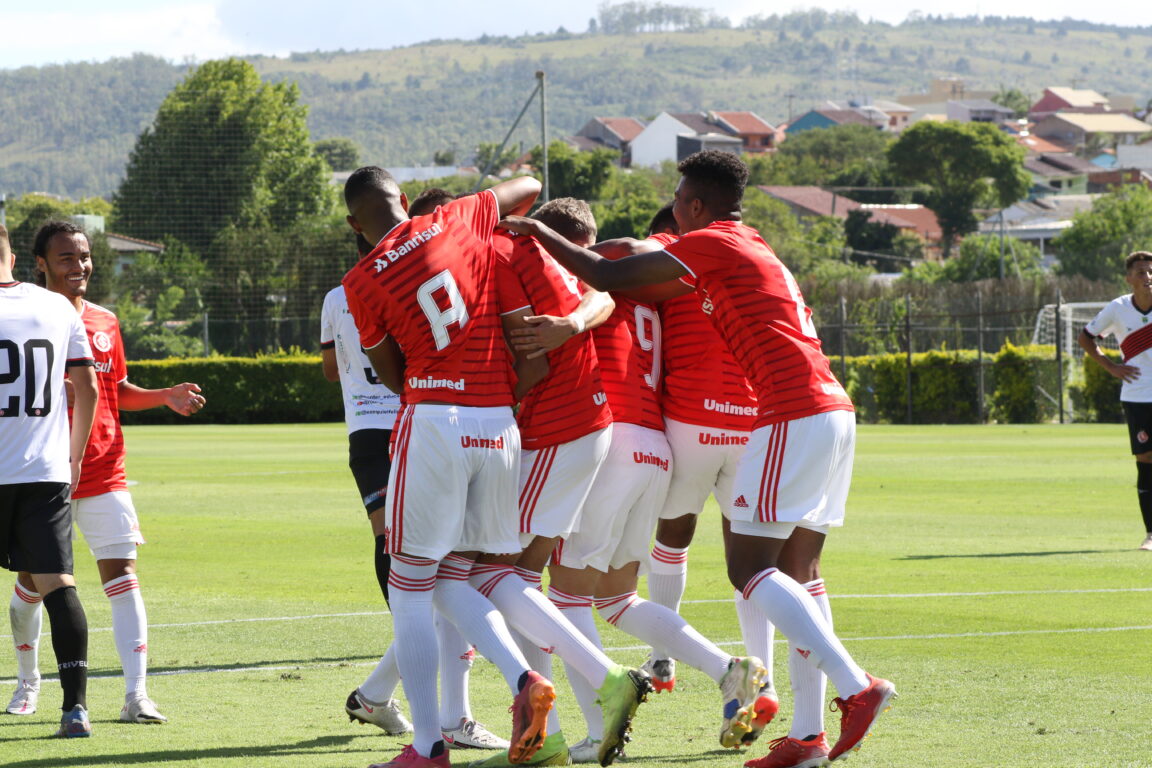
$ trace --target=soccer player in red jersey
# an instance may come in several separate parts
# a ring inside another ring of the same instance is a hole
[[[166,719],[147,695],[147,620],[136,571],[137,547],[144,542],[127,484],[125,465],[126,452],[119,416],[120,410],[142,410],[164,406],[184,416],[196,413],[206,404],[197,384],[183,383],[164,389],[143,389],[129,382],[122,338],[115,314],[84,299],[93,269],[88,238],[81,229],[68,222],[54,221],[44,224],[35,236],[33,248],[38,279],[43,278],[46,288],[67,298],[80,315],[92,347],[100,397],[79,483],[73,494],[73,517],[96,559],[105,594],[110,602],[114,639],[124,675],[126,693],[120,720],[137,723],[164,723]],[[32,646],[32,650],[18,652],[22,666],[30,665],[35,672],[36,639],[39,634],[39,600],[28,573],[19,574],[10,610],[17,647]],[[34,691],[28,709],[35,709]]]
[[[31,588],[38,591],[50,618],[52,638],[63,696],[61,725],[57,735],[65,737],[90,737],[91,729],[86,707],[88,629],[85,615],[74,585],[69,494],[81,477],[82,462],[99,394],[89,342],[79,318],[65,299],[38,287],[17,282],[13,276],[14,259],[6,228],[0,224],[0,347],[3,351],[5,373],[0,379],[0,567],[32,573]],[[75,406],[70,426],[66,411],[65,370],[71,370]],[[21,664],[21,678],[29,671]]]
[[[602,290],[624,290],[683,281],[704,294],[713,324],[747,375],[758,401],[752,437],[741,460],[730,505],[731,534],[727,560],[729,579],[832,681],[840,692],[841,734],[830,750],[822,733],[784,739],[765,757],[748,764],[760,768],[794,765],[809,759],[834,759],[858,747],[897,692],[889,681],[872,677],[856,664],[838,639],[817,600],[785,571],[818,578],[819,556],[828,527],[842,524],[853,456],[855,427],[852,403],[831,372],[796,282],[756,231],[740,223],[740,206],[749,171],[737,155],[705,150],[682,161],[673,209],[682,238],[662,249],[648,244],[627,258],[612,260],[575,246],[530,220],[515,218],[503,223],[508,229],[535,236],[557,259],[589,284]]]
[[[744,373],[704,314],[700,295],[694,292],[660,302],[660,315],[664,330],[664,368],[662,401],[665,431],[674,460],[667,499],[660,513],[647,581],[651,599],[678,612],[686,583],[688,549],[693,538],[698,517],[710,493],[722,502],[730,497],[737,464],[748,441],[756,409],[754,397]],[[744,736],[745,743],[754,741],[778,711],[778,699],[771,681],[774,629],[758,607],[736,590],[734,596],[746,653],[763,659],[767,673],[765,690],[757,701],[758,709],[752,732]],[[652,675],[656,691],[673,689],[675,681],[675,662],[656,647],[645,667]],[[649,238],[665,246],[679,238],[671,202],[658,211],[649,227]],[[723,535],[728,536],[728,518],[722,513]]]

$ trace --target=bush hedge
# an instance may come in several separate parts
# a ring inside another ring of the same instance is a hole
[[[1104,423],[1123,423],[1125,419],[1120,403],[1121,381],[1105,371],[1101,366],[1086,355],[1082,361],[1084,377],[1084,383],[1080,389],[1083,409],[1087,411],[1089,420]],[[1119,362],[1121,356],[1112,350],[1101,350],[1112,359]]]
[[[253,423],[341,421],[343,409],[339,386],[324,379],[318,355],[284,354],[251,358],[217,357],[140,361],[129,364],[130,381],[145,388],[160,388],[188,380],[201,386],[208,403],[194,420],[215,423]],[[1024,423],[1052,420],[1058,411],[1052,400],[1059,390],[1053,346],[1007,346],[995,355],[984,355],[986,402],[990,418],[1003,422]],[[979,367],[975,350],[939,350],[912,355],[912,414],[914,423],[980,423],[978,383]],[[907,419],[906,384],[906,357],[900,353],[846,358],[845,384],[856,405],[861,423],[904,423]],[[1118,420],[1118,382],[1089,361],[1085,370],[1087,383],[1075,395],[1085,403],[1085,415],[1107,420]],[[185,419],[164,408],[122,414],[126,424],[180,423]],[[833,370],[840,375],[840,360],[833,360]]]

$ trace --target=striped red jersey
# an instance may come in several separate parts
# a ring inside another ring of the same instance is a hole
[[[662,302],[660,312],[663,334],[664,371],[662,407],[665,416],[684,423],[728,430],[750,431],[756,414],[756,400],[742,369],[702,309],[700,292],[695,292]]]
[[[84,300],[81,312],[81,318],[92,350],[99,393],[92,427],[81,468],[81,476],[73,497],[79,499],[116,491],[127,490],[125,458],[126,450],[119,416],[118,393],[120,384],[128,379],[125,354],[117,317],[112,311]]]
[[[549,374],[530,390],[521,402],[517,418],[524,450],[535,450],[571,441],[609,425],[613,421],[598,369],[595,345],[590,334],[583,333],[576,336],[548,354]],[[582,288],[578,280],[565,269],[532,238],[498,233],[494,239],[498,256],[497,277],[501,314],[524,310],[524,314],[565,316],[576,310],[582,298]]]
[[[373,348],[392,335],[405,355],[404,403],[412,405],[427,401],[482,408],[512,405],[512,372],[498,315],[493,234],[500,213],[493,193],[485,192],[450,202],[427,215],[414,217],[395,226],[342,280],[363,348]]]
[[[662,431],[664,427],[659,400],[662,358],[661,345],[661,326],[659,316],[651,305],[634,301],[618,294],[613,294],[616,306],[606,322],[592,331],[602,380],[614,422],[635,424]]]
[[[757,400],[755,428],[835,410],[854,410],[850,398],[833,375],[795,279],[754,229],[734,221],[717,221],[703,229],[688,233],[665,249],[688,270],[702,296],[701,307],[746,373]]]

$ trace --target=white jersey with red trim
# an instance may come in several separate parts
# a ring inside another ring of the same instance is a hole
[[[330,291],[324,299],[321,317],[321,349],[334,349],[344,403],[346,425],[349,433],[362,429],[393,430],[400,404],[400,396],[394,393],[379,381],[367,356],[360,345],[360,335],[348,306],[344,286],[340,285]]]
[[[81,317],[65,297],[27,283],[0,283],[0,484],[43,482],[69,483],[71,478],[68,411],[64,385],[66,366],[93,365],[92,353]]]
[[[1114,335],[1120,346],[1124,363],[1139,368],[1142,374],[1133,381],[1126,381],[1122,383],[1120,399],[1125,402],[1152,402],[1152,310],[1143,313],[1135,306],[1132,295],[1128,294],[1113,300],[1100,311],[1086,326],[1087,332],[1094,336]]]

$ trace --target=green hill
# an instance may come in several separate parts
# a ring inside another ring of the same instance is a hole
[[[499,142],[534,87],[536,70],[547,72],[549,127],[552,136],[572,134],[595,115],[652,116],[663,110],[751,109],[775,123],[827,99],[888,98],[924,90],[933,77],[960,76],[974,89],[1018,88],[1035,98],[1047,85],[1071,85],[1113,94],[1133,94],[1143,106],[1152,76],[1152,28],[1121,28],[1070,21],[1041,22],[1020,18],[915,19],[896,26],[863,22],[852,15],[810,11],[753,20],[753,26],[635,34],[558,34],[468,41],[437,41],[385,51],[319,52],[251,59],[265,78],[298,82],[314,139],[349,137],[361,147],[361,160],[389,165],[428,165],[437,151],[454,150],[458,163],[469,160],[478,142]],[[44,191],[75,197],[114,192],[135,137],[149,122],[167,92],[187,70],[149,55],[103,62],[0,71],[0,192]],[[513,139],[528,147],[538,142],[538,112],[532,110]]]

